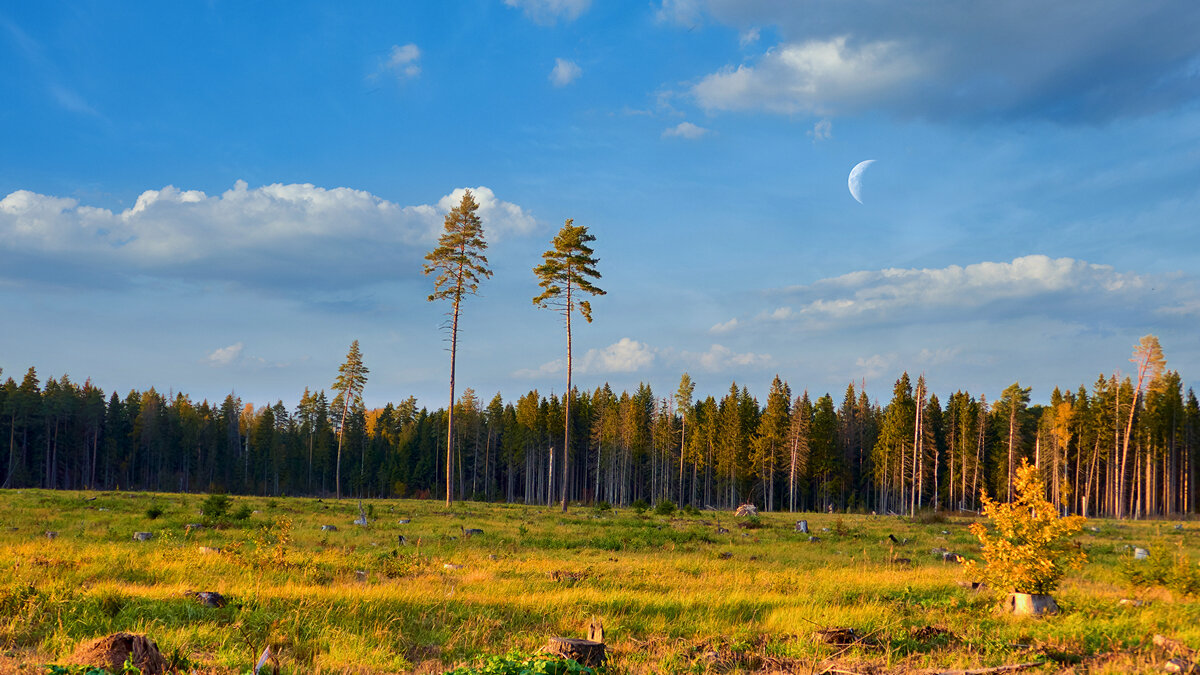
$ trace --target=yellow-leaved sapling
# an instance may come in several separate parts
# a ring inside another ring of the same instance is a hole
[[[1086,519],[1081,516],[1061,516],[1056,506],[1045,499],[1045,487],[1037,468],[1023,460],[1016,472],[1013,501],[1005,503],[993,500],[983,493],[984,515],[990,520],[994,533],[983,523],[973,523],[969,529],[980,540],[986,565],[981,570],[975,561],[967,563],[968,572],[979,576],[995,590],[1009,593],[1004,605],[1011,611],[1021,614],[1055,613],[1059,608],[1050,596],[1068,570],[1080,568],[1086,560],[1086,554],[1070,538],[1081,530]]]

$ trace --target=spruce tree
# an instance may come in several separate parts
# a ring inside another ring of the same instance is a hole
[[[589,324],[592,320],[590,301],[578,299],[580,294],[605,295],[606,293],[591,282],[602,277],[595,267],[598,261],[589,243],[595,240],[585,226],[575,226],[572,219],[568,219],[553,240],[552,247],[543,254],[543,262],[533,270],[543,291],[532,300],[535,305],[561,312],[565,322],[567,338],[567,388],[564,398],[564,435],[563,454],[562,511],[567,511],[568,462],[570,435],[570,402],[572,395],[572,315],[576,310]]]

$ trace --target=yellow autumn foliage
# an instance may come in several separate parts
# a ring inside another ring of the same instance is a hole
[[[1085,518],[1081,516],[1060,516],[1055,506],[1044,498],[1045,488],[1037,468],[1023,460],[1016,473],[1014,487],[1017,497],[1008,503],[996,502],[983,493],[984,513],[994,529],[994,534],[982,523],[973,523],[969,529],[980,540],[986,564],[982,571],[983,580],[998,590],[1040,594],[1052,593],[1067,570],[1079,568],[1086,560],[1086,554],[1071,541],[1071,537],[1081,531]],[[967,567],[974,573],[978,573],[978,565],[972,560]]]

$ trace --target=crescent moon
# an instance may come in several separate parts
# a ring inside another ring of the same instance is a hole
[[[863,203],[861,196],[861,179],[862,175],[867,168],[877,160],[870,159],[861,162],[854,166],[849,175],[848,180],[848,188],[853,198],[861,204]]]

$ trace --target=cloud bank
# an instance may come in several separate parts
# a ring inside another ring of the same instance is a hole
[[[690,91],[700,105],[708,110],[754,110],[785,114],[850,115],[879,110],[897,116],[944,120],[980,118],[1033,119],[1090,123],[1152,114],[1200,97],[1200,6],[1157,1],[1123,0],[1107,3],[1100,12],[1092,2],[1068,1],[1050,5],[1034,0],[979,4],[937,0],[902,3],[875,0],[781,3],[768,0],[664,0],[659,16],[691,28],[702,17],[734,27],[742,33],[770,24],[778,29],[781,40],[746,63],[732,64],[699,78]]]
[[[1006,262],[989,262],[929,269],[888,269],[855,272],[771,293],[787,299],[790,306],[761,312],[755,317],[757,321],[802,321],[806,327],[835,329],[853,325],[901,323],[932,321],[1002,320],[1019,316],[1051,316],[1058,319],[1092,322],[1108,317],[1135,315],[1139,317],[1185,315],[1195,308],[1197,293],[1194,283],[1188,279],[1159,277],[1117,271],[1112,267],[1069,258],[1028,255]]]
[[[77,200],[18,190],[0,200],[0,250],[10,262],[0,273],[0,278],[41,281],[70,286],[120,282],[137,276],[188,281],[221,282],[272,289],[347,288],[417,273],[416,262],[440,232],[445,214],[459,201],[466,188],[458,188],[431,205],[402,206],[357,189],[316,187],[310,184],[275,184],[252,188],[242,181],[218,196],[171,186],[143,192],[132,207],[118,212],[81,204]],[[492,189],[482,186],[472,188],[489,239],[529,233],[536,221],[520,206],[497,199]]]

